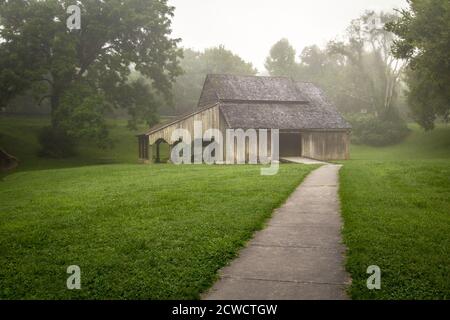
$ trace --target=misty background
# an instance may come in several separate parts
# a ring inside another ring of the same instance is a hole
[[[323,90],[339,111],[353,126],[352,142],[380,146],[400,142],[409,134],[407,122],[416,122],[426,130],[433,129],[435,122],[448,121],[448,82],[442,67],[448,59],[448,45],[445,39],[447,3],[441,0],[426,1],[386,0],[337,1],[327,0],[305,1],[283,0],[278,1],[260,0],[163,0],[148,2],[145,8],[135,1],[119,5],[96,1],[80,1],[83,27],[80,32],[68,32],[65,26],[65,7],[70,1],[30,1],[41,7],[47,18],[41,19],[31,6],[25,8],[6,2],[2,5],[3,35],[6,41],[2,43],[0,62],[5,65],[0,80],[4,95],[0,100],[0,108],[3,113],[51,115],[54,127],[42,134],[42,141],[47,141],[49,136],[67,135],[64,145],[71,136],[97,139],[105,148],[108,134],[103,116],[128,120],[129,128],[135,130],[143,124],[147,127],[195,111],[206,74],[228,74],[290,77],[297,81],[313,82]],[[45,56],[30,56],[29,52],[39,52],[44,43],[50,53]],[[412,10],[424,17],[415,21],[408,18]],[[24,14],[25,23],[16,23],[16,14]],[[45,80],[38,86],[29,75]],[[412,70],[418,62],[422,70]],[[417,52],[426,53],[423,60]],[[39,25],[51,21],[53,25]],[[121,11],[122,18],[115,17]],[[23,56],[26,60],[14,60]],[[43,39],[40,43],[32,39]],[[60,43],[54,39],[65,39]]]
[[[182,39],[181,45],[186,48],[201,50],[215,46],[223,45],[228,49],[236,53],[246,61],[251,62],[258,70],[260,74],[267,74],[264,65],[267,54],[274,43],[283,38],[287,38],[296,49],[300,51],[307,46],[314,45],[325,46],[329,40],[342,37],[351,21],[368,10],[390,12],[396,9],[406,7],[407,0],[341,0],[337,1],[329,0],[318,0],[314,1],[304,0],[230,0],[226,1],[218,0],[169,0],[169,4],[175,6],[175,15],[173,21],[173,36]]]

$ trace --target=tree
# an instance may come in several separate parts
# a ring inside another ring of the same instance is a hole
[[[448,122],[450,115],[450,23],[450,4],[448,0],[408,0],[409,8],[401,10],[399,19],[388,24],[387,29],[400,37],[395,42],[392,51],[396,57],[408,60],[407,82],[409,87],[408,100],[413,115],[417,122],[426,130],[433,129],[435,120],[440,117]]]
[[[266,62],[266,67],[272,75],[288,76],[300,81],[311,81],[323,88],[327,95],[353,125],[353,134],[352,139],[357,142],[380,146],[399,142],[409,133],[406,123],[398,111],[398,107],[400,99],[398,94],[401,89],[401,77],[403,73],[404,61],[394,56],[391,51],[394,35],[383,28],[384,24],[396,18],[393,14],[383,13],[367,12],[353,21],[349,27],[344,41],[330,41],[324,50],[315,45],[306,47],[302,50],[297,63],[295,57],[295,49],[284,39],[275,44],[272,48]]]
[[[202,55],[201,59],[204,60],[204,72],[211,73],[226,73],[244,75],[255,75],[257,71],[252,65],[251,63],[246,62],[240,57],[232,52],[221,45],[222,46],[216,47],[206,49]]]
[[[405,62],[393,55],[391,49],[394,39],[394,35],[383,28],[386,23],[395,19],[395,15],[388,13],[365,12],[360,18],[353,20],[348,30],[347,40],[339,42],[331,41],[328,45],[328,53],[343,58],[342,73],[344,81],[337,81],[336,85],[341,92],[353,98],[357,105],[364,107],[365,111],[359,114],[347,114],[347,118],[353,125],[353,134],[352,138],[355,143],[362,143],[379,146],[398,143],[408,135],[409,130],[404,119],[400,115],[398,110],[399,100],[398,92],[401,88],[400,84]]]
[[[61,132],[70,137],[88,136],[104,142],[107,135],[103,114],[107,108],[123,108],[129,110],[132,118],[131,125],[138,117],[145,119],[150,124],[155,122],[156,104],[155,94],[161,94],[166,100],[170,100],[172,83],[176,76],[180,74],[179,59],[181,52],[177,47],[178,39],[170,39],[170,27],[174,8],[168,5],[166,0],[111,0],[107,1],[93,0],[76,1],[81,11],[81,30],[69,30],[66,25],[67,9],[75,1],[63,0],[20,0],[12,1],[0,0],[0,88],[1,92],[0,105],[5,105],[11,98],[30,90],[40,95],[40,102],[49,98],[51,109],[51,126],[54,131]],[[129,81],[130,66],[152,81],[152,90],[141,81]]]
[[[361,76],[360,71],[350,64],[345,56],[330,53],[327,48],[322,49],[315,45],[304,48],[300,56],[300,61],[297,75],[293,78],[302,81],[314,82],[326,91],[327,95],[336,105],[339,111],[345,114],[358,113],[364,110],[370,110],[370,102],[363,96],[367,95],[363,82],[360,81]]]
[[[296,52],[287,39],[282,39],[275,44],[271,47],[270,53],[265,62],[265,67],[271,76],[290,76],[292,77],[296,75],[298,66],[295,60]]]
[[[337,42],[331,41],[328,45],[329,53],[340,55],[346,58],[348,63],[354,70],[354,74],[355,88],[361,91],[357,94],[369,103],[371,111],[381,117],[392,115],[395,104],[396,90],[398,86],[405,62],[397,58],[392,54],[391,49],[394,38],[393,34],[383,28],[384,24],[396,18],[393,14],[385,13],[366,12],[360,18],[353,20],[348,30],[348,37],[347,42]]]
[[[204,52],[200,52],[189,49],[183,50],[183,58],[180,64],[185,73],[177,78],[173,88],[175,110],[165,109],[164,113],[174,113],[179,114],[195,110],[197,105],[204,81],[207,74],[229,74],[252,75],[256,75],[257,71],[250,63],[246,62],[240,57],[223,46],[207,48]]]
[[[326,52],[322,51],[317,45],[313,45],[305,47],[300,55],[300,63],[299,67],[301,70],[300,74],[304,74],[311,78],[309,81],[313,81],[315,79],[321,79],[324,75],[325,70],[329,63],[329,57]]]

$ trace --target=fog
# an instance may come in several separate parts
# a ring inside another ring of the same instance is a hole
[[[351,20],[357,18],[360,14],[369,9],[387,11],[406,6],[406,0],[316,0],[312,1],[290,0],[230,0],[226,1],[218,0],[169,0],[169,4],[176,7],[173,23],[173,35],[182,39],[182,46],[199,50],[218,45],[223,45],[257,67],[259,72],[264,72],[264,61],[272,45],[282,38],[287,38],[294,47],[299,51],[304,47],[312,44],[323,45],[329,40],[333,39],[344,33]]]

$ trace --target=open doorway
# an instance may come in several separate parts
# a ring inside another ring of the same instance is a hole
[[[163,139],[158,139],[152,147],[152,162],[157,163],[165,163],[169,161],[170,157],[170,145]]]
[[[279,137],[279,157],[301,157],[302,152],[301,133],[299,132],[280,132]]]

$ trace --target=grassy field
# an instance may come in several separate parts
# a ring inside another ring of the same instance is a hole
[[[314,166],[282,165],[279,174],[271,177],[261,176],[258,166],[194,166],[115,164],[109,165],[22,171],[6,176],[0,183],[0,202],[2,206],[0,213],[0,299],[75,299],[79,298],[100,299],[179,299],[198,298],[200,293],[211,285],[216,278],[216,271],[227,263],[271,214],[287,197]],[[80,265],[82,290],[67,290],[66,284],[68,265]],[[122,152],[114,154],[116,161],[134,161],[137,152],[122,142]],[[65,161],[56,167],[94,163],[95,153],[91,150],[89,161]],[[27,145],[27,140],[32,139],[31,132],[26,131],[28,136],[15,140]],[[43,167],[30,165],[28,169],[40,169]]]
[[[0,116],[0,146],[20,160],[19,171],[24,171],[42,169],[48,169],[68,167],[75,167],[88,165],[122,163],[137,163],[138,149],[137,139],[135,135],[145,131],[145,127],[141,126],[137,131],[131,131],[126,128],[127,120],[108,120],[108,127],[113,144],[113,148],[103,149],[99,149],[93,142],[85,141],[79,143],[79,154],[75,157],[64,159],[45,159],[37,156],[39,148],[37,137],[40,128],[50,123],[49,118],[38,116],[34,117],[14,116]]]
[[[341,171],[341,186],[340,191],[344,221],[344,240],[349,249],[348,254],[347,267],[354,281],[349,291],[353,299],[450,299],[450,128],[442,126],[431,132],[423,132],[416,126],[412,126],[413,131],[403,144],[382,148],[373,148],[365,146],[352,146],[352,161],[346,161]],[[366,283],[368,276],[365,271],[369,265],[378,265],[381,269],[381,290],[367,290]]]
[[[21,167],[0,182],[0,285],[0,298],[155,298],[195,298],[215,280],[217,270],[233,257],[240,247],[313,168],[295,165],[282,165],[280,174],[274,177],[262,177],[255,166],[210,166],[136,165],[137,145],[134,133],[127,130],[125,121],[109,120],[111,134],[116,143],[113,149],[101,150],[89,142],[80,143],[80,156],[70,159],[49,161],[35,157],[38,147],[35,134],[47,120],[40,118],[8,117],[0,119],[0,144],[21,160]],[[411,135],[401,144],[383,148],[351,146],[352,161],[345,161],[342,169],[340,193],[344,220],[344,240],[348,247],[347,267],[354,281],[349,291],[353,299],[399,299],[450,298],[450,128],[442,125],[432,132],[424,132],[414,125]],[[66,290],[66,266],[78,264],[82,271],[82,291]],[[382,289],[371,291],[366,287],[368,265],[378,265],[382,272]]]
[[[392,160],[396,161],[415,160],[429,160],[450,159],[450,125],[439,125],[433,130],[428,132],[424,131],[416,124],[410,124],[411,134],[401,143],[396,145],[385,147],[373,147],[362,145],[351,145],[351,160]]]

